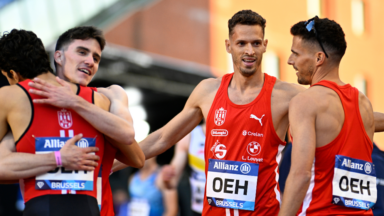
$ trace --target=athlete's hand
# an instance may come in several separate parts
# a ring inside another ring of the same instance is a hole
[[[58,77],[56,77],[57,82],[62,86],[56,86],[38,78],[33,78],[33,82],[29,82],[28,85],[34,88],[29,90],[30,93],[44,97],[43,99],[34,99],[33,102],[36,103],[47,104],[62,108],[70,108],[74,107],[79,98],[72,90],[70,84],[63,80]]]
[[[93,147],[81,148],[74,144],[82,138],[82,134],[78,134],[67,141],[65,145],[61,148],[60,152],[62,161],[64,167],[70,170],[83,170],[90,171],[94,170],[97,166],[98,164],[99,156],[92,154],[88,154],[90,153],[99,151],[97,147]]]
[[[164,185],[166,189],[174,189],[176,186],[172,184],[172,180],[174,179],[176,172],[175,173],[175,168],[171,165],[164,165],[161,170],[161,172],[160,174],[162,179],[163,185]]]

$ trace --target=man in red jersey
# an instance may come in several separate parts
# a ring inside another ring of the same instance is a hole
[[[64,108],[57,108],[47,105],[34,104],[32,100],[40,98],[28,92],[31,88],[28,84],[33,77],[37,77],[54,85],[59,85],[50,67],[48,57],[41,41],[34,33],[22,30],[12,30],[11,32],[2,36],[0,42],[1,57],[0,66],[2,72],[12,84],[17,83],[0,89],[0,97],[4,102],[0,108],[0,135],[2,139],[6,132],[11,129],[14,137],[17,142],[11,149],[19,152],[37,154],[49,154],[56,159],[56,164],[49,164],[48,160],[43,168],[49,168],[35,177],[18,177],[24,178],[25,188],[24,198],[26,202],[25,215],[99,215],[95,190],[100,164],[92,171],[74,171],[61,168],[62,164],[60,150],[68,139],[66,133],[70,137],[81,132],[85,137],[77,136],[77,139],[81,138],[77,143],[78,147],[98,146],[97,157],[103,158],[104,136],[76,113]],[[92,89],[71,84],[70,89],[89,102],[93,102],[101,109],[108,110],[110,103],[106,97],[98,93],[94,93]],[[75,195],[62,195],[64,191]],[[26,175],[29,173],[25,172],[20,175]]]
[[[125,91],[120,87],[115,85],[108,88],[98,88],[97,90],[109,98],[111,102],[110,111],[113,115],[100,109],[92,104],[72,93],[68,84],[59,79],[57,81],[62,85],[58,87],[51,85],[43,80],[36,79],[35,83],[31,83],[30,85],[43,91],[30,91],[49,99],[34,100],[35,103],[45,103],[60,107],[64,106],[77,112],[97,129],[103,133],[107,134],[114,140],[110,140],[113,146],[108,144],[105,147],[105,153],[103,159],[103,169],[99,176],[102,177],[102,183],[98,180],[98,200],[100,206],[102,198],[104,206],[101,210],[101,215],[113,215],[112,197],[108,179],[115,155],[118,159],[131,166],[141,168],[144,162],[144,156],[133,138],[132,120],[127,107],[128,103]],[[105,43],[101,31],[92,27],[77,27],[67,31],[61,35],[57,43],[55,55],[55,64],[58,76],[68,81],[85,85],[89,83],[97,71],[101,53],[97,49]],[[14,154],[13,163],[18,163],[17,154]],[[99,190],[102,184],[103,193]],[[133,141],[133,145],[126,145]]]
[[[220,78],[214,78],[203,80],[193,91],[181,112],[162,128],[151,134],[144,140],[140,144],[147,158],[160,154],[173,145],[196,127],[203,117],[206,121],[205,170],[207,177],[203,211],[202,215],[278,215],[280,203],[280,197],[278,185],[278,165],[282,150],[285,144],[284,139],[288,126],[288,113],[289,101],[304,88],[297,85],[283,82],[261,71],[261,62],[263,54],[266,50],[268,42],[264,37],[265,19],[258,14],[250,10],[238,11],[228,22],[229,32],[229,38],[225,41],[227,52],[232,54],[234,73],[228,74]]]
[[[294,25],[291,29],[293,40],[291,49],[292,53],[287,63],[292,65],[297,72],[298,82],[305,85],[312,85],[309,89],[299,94],[290,101],[289,112],[289,117],[293,139],[291,168],[286,184],[282,207],[279,215],[372,215],[371,208],[376,201],[376,184],[375,169],[372,163],[371,155],[373,148],[372,140],[375,129],[373,110],[370,102],[366,96],[350,85],[343,82],[339,77],[339,66],[346,49],[346,43],[344,33],[339,24],[326,18],[321,20],[317,16],[305,22],[300,22]]]

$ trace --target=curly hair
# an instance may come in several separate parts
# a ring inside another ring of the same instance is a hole
[[[39,75],[44,73],[49,72],[53,73],[48,56],[46,52],[43,44],[40,38],[39,38],[31,31],[13,29],[10,33],[5,32],[0,39],[0,69],[6,72],[9,77],[13,79],[13,77],[10,71],[13,70],[18,73],[19,73],[22,78],[27,79],[31,79]]]
[[[318,18],[315,18],[315,23],[314,23],[317,33],[318,37],[327,53],[331,53],[330,58],[335,60],[339,62],[345,53],[347,46],[343,30],[339,24],[334,21],[327,18],[322,19]],[[293,36],[298,36],[308,43],[313,44],[320,47],[320,45],[313,30],[308,31],[305,24],[305,20],[297,23],[291,27],[290,31]]]
[[[262,17],[262,16],[255,12],[251,10],[242,10],[234,14],[232,18],[228,20],[228,25],[229,33],[230,37],[233,33],[233,31],[234,27],[238,24],[247,25],[259,25],[261,26],[263,31],[263,36],[265,33],[266,20]]]

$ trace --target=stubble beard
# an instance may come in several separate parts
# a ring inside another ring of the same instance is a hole
[[[310,85],[312,82],[312,78],[314,71],[312,67],[309,67],[307,71],[304,75],[305,76],[299,76],[300,74],[299,72],[298,76],[298,83],[302,85]]]

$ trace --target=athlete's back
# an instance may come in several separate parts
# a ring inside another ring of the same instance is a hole
[[[299,211],[299,215],[372,215],[370,208],[376,200],[374,168],[371,157],[372,149],[372,139],[374,131],[373,114],[372,108],[368,99],[362,94],[348,84],[344,85],[338,85],[334,82],[328,81],[321,81],[313,85],[308,91],[301,93],[309,97],[314,104],[316,112],[315,126],[316,140],[316,146],[315,155],[312,167],[312,178],[302,206]],[[295,145],[295,138],[292,143]]]

